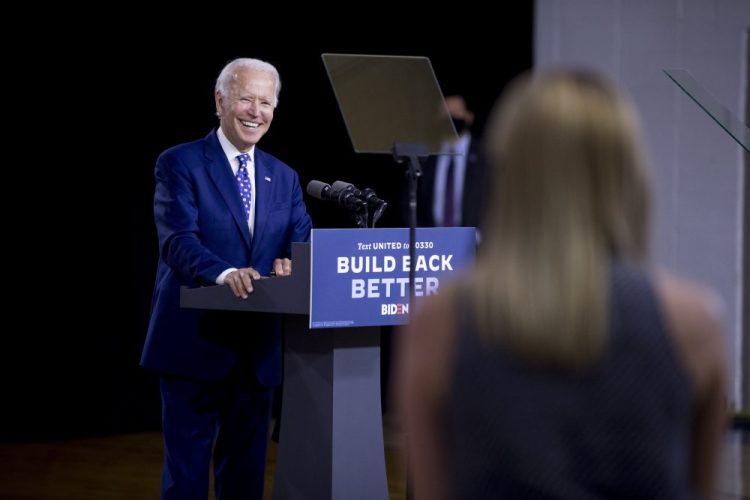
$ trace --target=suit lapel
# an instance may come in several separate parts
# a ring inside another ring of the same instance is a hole
[[[481,214],[484,201],[481,196],[485,193],[488,180],[484,178],[484,166],[478,141],[472,137],[469,148],[467,153],[462,205],[462,223],[465,225],[477,225]]]
[[[255,187],[256,191],[255,202],[255,219],[253,241],[260,241],[262,235],[265,228],[266,223],[271,201],[272,185],[272,172],[268,160],[256,146],[255,157]]]
[[[210,136],[206,149],[206,155],[208,159],[207,168],[209,176],[212,179],[230,211],[241,232],[247,246],[249,249],[251,244],[251,238],[246,218],[239,195],[236,179],[232,176],[232,170],[228,163],[214,132]]]

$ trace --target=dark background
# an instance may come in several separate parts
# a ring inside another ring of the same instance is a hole
[[[35,222],[22,224],[18,231],[30,243],[16,262],[24,289],[6,310],[2,378],[3,409],[0,441],[36,440],[108,433],[159,429],[160,405],[156,376],[137,366],[147,325],[158,248],[152,214],[153,166],[159,153],[170,146],[204,137],[217,124],[213,96],[214,80],[223,66],[236,56],[256,57],[273,63],[281,73],[282,89],[273,124],[259,146],[298,170],[303,188],[311,179],[349,181],[361,188],[370,187],[390,203],[379,227],[400,226],[399,194],[405,171],[387,155],[355,155],[320,56],[323,52],[429,56],[443,93],[463,93],[477,116],[475,131],[481,132],[491,107],[509,80],[532,65],[532,1],[529,5],[505,9],[491,29],[474,28],[470,20],[446,19],[445,23],[404,27],[385,23],[374,29],[316,29],[307,34],[228,29],[208,33],[173,25],[167,30],[131,26],[125,33],[91,33],[45,60],[39,73],[51,77],[50,87],[39,94],[44,109],[33,118],[51,140],[47,146],[57,152],[47,215]],[[351,222],[333,206],[305,196],[315,227],[352,227]]]

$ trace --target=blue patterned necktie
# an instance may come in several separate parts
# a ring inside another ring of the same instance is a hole
[[[250,220],[252,195],[252,188],[247,167],[250,157],[248,153],[244,153],[237,156],[240,166],[236,176],[236,179],[238,184],[239,190],[247,220]]]

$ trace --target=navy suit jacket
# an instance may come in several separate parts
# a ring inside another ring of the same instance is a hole
[[[488,176],[480,142],[473,136],[469,144],[466,160],[465,175],[462,197],[462,212],[461,227],[481,227],[490,182]],[[430,156],[425,163],[422,170],[423,173],[418,183],[417,227],[435,227],[435,222],[433,214],[434,193],[436,177],[437,156]],[[402,220],[405,226],[408,226],[409,219],[408,190],[405,182],[401,194]]]
[[[278,317],[268,314],[184,309],[179,306],[180,288],[214,284],[219,274],[228,268],[254,267],[261,275],[269,275],[275,258],[290,257],[291,242],[309,240],[311,225],[296,172],[275,157],[255,148],[255,197],[256,208],[254,233],[251,237],[234,176],[214,130],[203,139],[173,147],[161,154],[155,167],[156,187],[154,206],[160,253],[148,332],[141,360],[142,366],[161,372],[202,380],[216,380],[225,377],[241,355],[251,361],[260,382],[267,386],[279,384],[281,374],[281,344]]]

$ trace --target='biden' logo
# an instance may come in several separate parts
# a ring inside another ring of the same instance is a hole
[[[381,304],[381,315],[401,315],[408,314],[409,310],[409,304],[401,303],[395,304]]]

